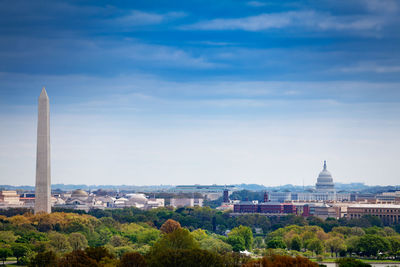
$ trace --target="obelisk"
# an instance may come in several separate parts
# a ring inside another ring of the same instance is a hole
[[[45,88],[43,88],[39,97],[38,106],[38,115],[37,138],[37,146],[36,169],[36,176],[35,199],[35,205],[34,210],[35,214],[40,212],[51,213],[51,185],[50,162],[50,120],[49,99]]]

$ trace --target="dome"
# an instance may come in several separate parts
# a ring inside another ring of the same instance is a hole
[[[324,161],[324,165],[323,169],[320,173],[317,179],[316,187],[317,191],[333,191],[335,190],[334,187],[333,179],[331,173],[327,170],[326,161]]]
[[[88,197],[88,193],[83,190],[79,189],[75,190],[72,192],[71,197],[75,198],[78,197]]]

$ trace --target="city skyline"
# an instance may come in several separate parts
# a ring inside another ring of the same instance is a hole
[[[0,4],[0,123],[0,183],[34,185],[37,111],[37,96],[44,85],[52,101],[51,134],[53,183],[76,184],[227,184],[254,183],[268,186],[284,184],[314,185],[325,159],[335,183],[363,182],[370,185],[395,185],[399,178],[397,169],[400,147],[400,121],[399,8],[397,1],[368,1],[354,0],[339,4],[334,1],[243,2],[227,1],[203,3],[191,2],[167,3],[155,1],[109,5],[102,1],[53,2],[7,1]]]

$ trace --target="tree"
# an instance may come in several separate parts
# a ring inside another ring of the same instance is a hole
[[[68,238],[69,243],[73,250],[77,250],[84,249],[88,246],[88,242],[86,238],[83,234],[79,233],[72,233]]]
[[[238,227],[236,227],[231,230],[231,232],[229,232],[228,236],[240,236],[244,239],[245,243],[245,248],[249,250],[251,249],[253,241],[253,235],[251,230],[252,229],[246,226],[241,225]]]
[[[245,245],[245,241],[243,237],[242,236],[232,235],[227,237],[227,243],[231,245],[232,246],[232,250],[236,252],[244,251],[246,249]]]
[[[55,232],[53,232],[49,234],[50,244],[55,250],[57,252],[64,253],[70,251],[71,249],[70,242],[69,244],[68,240],[65,235]]]
[[[300,256],[294,257],[283,255],[270,255],[272,256],[264,257],[261,259],[251,261],[241,266],[245,267],[249,267],[270,266],[286,266],[307,267],[318,267],[317,263],[312,262],[308,259]]]
[[[11,248],[12,251],[15,258],[16,256],[17,260],[18,265],[20,262],[20,258],[25,256],[30,250],[25,244],[17,243],[16,243],[12,245]]]
[[[363,262],[360,260],[352,258],[340,258],[342,259],[337,259],[336,262],[338,265],[338,267],[371,267],[371,265]]]
[[[119,267],[143,267],[147,266],[145,259],[142,255],[136,252],[129,252],[124,254],[123,254],[120,261]]]
[[[96,262],[100,262],[103,258],[113,258],[113,255],[104,247],[87,247],[85,250],[86,255],[90,258],[96,261]]]
[[[307,244],[307,248],[313,252],[317,254],[321,254],[323,250],[323,242],[320,240],[316,238],[309,240],[309,242]]]
[[[181,228],[181,227],[180,223],[172,219],[168,219],[161,227],[160,230],[162,233],[167,234],[171,233],[177,229]]]
[[[47,251],[45,252],[39,252],[31,261],[28,266],[31,267],[52,267],[56,266],[57,262],[57,258],[56,254],[52,251]]]
[[[206,250],[222,254],[223,253],[231,252],[232,250],[232,246],[226,243],[221,240],[210,236],[204,239],[203,239],[199,242],[200,244],[200,248]]]
[[[0,258],[3,262],[3,265],[5,265],[5,261],[6,261],[8,257],[12,256],[12,252],[11,249],[4,247],[2,248],[0,248]]]
[[[158,253],[158,252],[169,248],[172,249],[195,249],[199,247],[199,245],[197,241],[196,241],[188,230],[183,228],[179,228],[174,231],[170,233],[163,235],[161,239],[158,240],[154,245],[152,249],[154,253]]]
[[[267,242],[267,247],[270,248],[274,249],[279,248],[285,249],[286,247],[286,245],[282,239],[283,238],[277,237],[276,237],[272,239]]]
[[[11,231],[0,231],[0,242],[7,243],[5,244],[10,244],[16,241],[18,237],[14,235],[15,234]]]
[[[88,266],[92,267],[96,267],[100,266],[97,261],[89,257],[88,256],[85,252],[85,251],[80,250],[76,250],[69,253],[67,254],[58,261],[58,267],[88,267]]]
[[[157,254],[152,256],[149,260],[149,266],[160,267],[185,267],[189,266],[204,267],[218,267],[223,266],[223,262],[221,256],[217,254],[210,252],[206,250],[196,249],[166,249]]]
[[[377,235],[373,235],[367,234],[361,237],[360,237],[358,245],[361,253],[362,253],[368,256],[375,256],[380,252],[388,252],[390,249],[390,245],[389,241],[385,238]]]
[[[335,237],[328,239],[325,244],[327,245],[325,246],[330,250],[331,254],[332,257],[334,252],[337,258],[338,251],[339,252],[345,250],[344,240],[338,237]]]
[[[301,249],[301,247],[302,245],[300,236],[296,235],[291,239],[290,245],[290,249],[298,251],[302,250]]]

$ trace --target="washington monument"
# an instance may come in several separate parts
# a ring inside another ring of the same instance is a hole
[[[51,185],[50,162],[50,123],[49,98],[44,87],[39,97],[38,106],[38,116],[37,139],[37,147],[36,170],[35,204],[34,210],[35,214],[39,212],[51,213]]]

